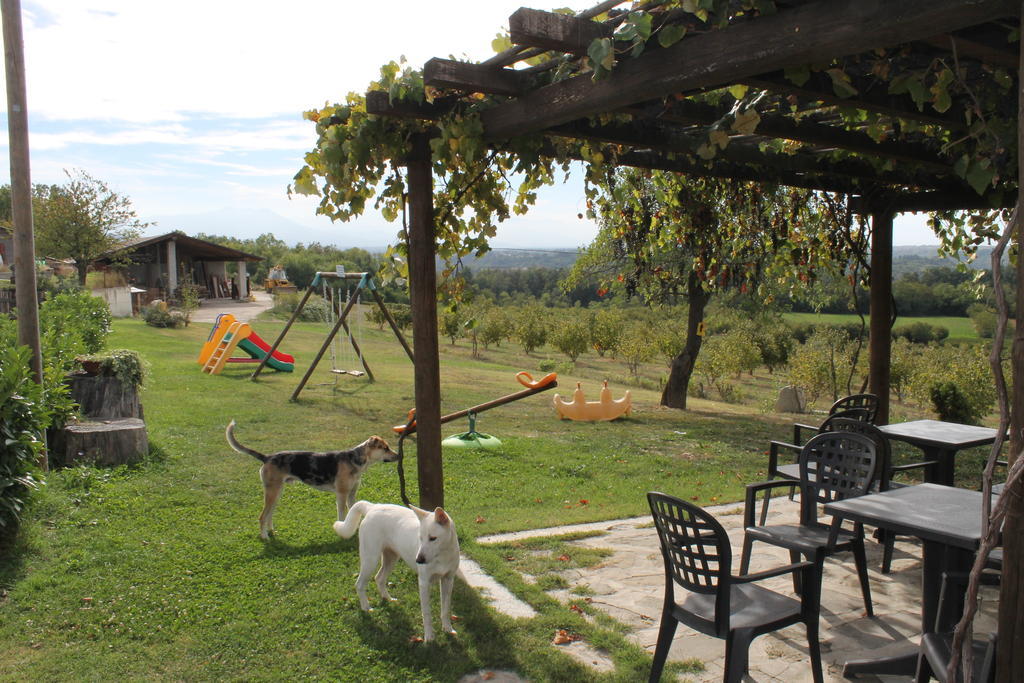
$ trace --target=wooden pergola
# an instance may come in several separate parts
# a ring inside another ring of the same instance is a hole
[[[609,145],[618,164],[702,176],[758,181],[844,194],[853,212],[871,216],[869,390],[881,397],[880,421],[888,420],[890,329],[892,321],[891,264],[893,217],[898,212],[1008,208],[1018,205],[1017,168],[1011,152],[991,159],[992,182],[968,183],[962,141],[977,133],[977,120],[1009,122],[1006,147],[1013,151],[1018,120],[1021,2],[1009,0],[777,0],[773,3],[715,2],[732,7],[728,20],[712,26],[679,7],[655,14],[653,27],[686,27],[684,37],[663,47],[652,41],[635,57],[615,33],[630,17],[621,0],[610,0],[575,16],[522,8],[509,18],[512,47],[480,64],[433,58],[424,66],[424,83],[441,93],[430,104],[391,103],[386,92],[367,93],[367,111],[376,115],[437,119],[477,92],[493,96],[497,104],[481,113],[487,143],[499,150],[517,136],[543,134],[554,146],[564,139]],[[437,344],[434,215],[429,133],[411,139],[407,161],[409,190],[409,265],[413,315],[420,502],[424,507],[443,504],[440,440],[440,376]],[[1017,606],[1023,583],[1017,538],[1023,506],[1019,491],[1012,491],[1013,501],[1007,518],[1003,602]],[[897,87],[887,67],[909,75],[939,65],[947,66],[963,85],[949,101],[937,102],[918,89]],[[1011,448],[1020,452],[1024,410],[1024,316],[1018,317],[1015,341]],[[755,126],[730,126],[738,110],[732,99],[706,96],[726,88],[757,95]],[[586,67],[588,50],[599,39],[609,39],[616,48],[617,64],[599,80]],[[985,110],[972,90],[1002,85],[1008,96]],[[1002,648],[1001,671],[1024,672],[1024,652]],[[700,151],[712,128],[729,135],[711,159]],[[1012,643],[1024,629],[1024,619],[1017,618],[1015,631],[1001,623],[1001,643]],[[640,9],[654,9],[660,2],[637,2]],[[886,121],[886,135],[872,128],[877,121]]]

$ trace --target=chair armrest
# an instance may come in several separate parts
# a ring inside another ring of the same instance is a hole
[[[780,441],[769,441],[769,453],[768,474],[769,478],[773,478],[777,471],[779,464],[779,454],[780,450],[789,450],[797,454],[802,450],[800,446]]]
[[[795,423],[793,426],[793,443],[799,447],[802,445],[801,431],[806,430],[816,433],[820,431],[818,426],[809,425],[800,423]]]
[[[803,561],[759,572],[746,574],[737,576],[732,579],[734,583],[744,583],[755,582],[793,572],[810,568],[814,566],[812,562]]]
[[[937,461],[924,461],[920,462],[894,466],[890,467],[890,472],[902,472],[925,467],[936,464]]]
[[[744,510],[744,528],[754,526],[754,509],[756,502],[756,497],[758,492],[765,491],[775,488],[786,488],[791,489],[798,484],[790,480],[772,480],[770,481],[760,482],[747,485]]]

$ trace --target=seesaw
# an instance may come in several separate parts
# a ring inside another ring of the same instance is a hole
[[[553,388],[557,387],[557,373],[551,373],[535,381],[528,372],[518,372],[516,378],[526,389],[462,410],[460,410],[440,417],[440,425],[472,414],[475,419],[476,414],[516,401]],[[399,435],[397,468],[399,477],[401,499],[406,506],[410,504],[406,491],[406,485],[403,465],[404,457],[404,439],[416,432],[415,408],[408,412],[408,418],[405,424],[393,426],[392,430]]]

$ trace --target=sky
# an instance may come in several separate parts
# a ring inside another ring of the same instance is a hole
[[[346,224],[315,215],[316,198],[287,197],[286,187],[316,140],[313,124],[302,119],[301,112],[344,99],[347,92],[364,92],[383,64],[404,56],[417,69],[433,56],[483,60],[492,55],[491,39],[507,30],[507,17],[525,3],[520,0],[392,0],[387,3],[291,3],[278,0],[180,0],[170,3],[147,0],[22,0],[32,175],[33,183],[64,183],[66,170],[82,169],[131,199],[141,220],[154,223],[145,234],[159,234],[173,230],[250,237],[269,231],[289,243],[317,241],[347,247],[381,247],[393,241],[398,228],[373,212]],[[594,223],[576,218],[584,204],[578,173],[567,185],[543,189],[530,214],[501,223],[491,246],[510,248],[569,248],[587,245],[597,231]],[[897,217],[894,244],[936,244],[923,215]],[[580,10],[595,3],[561,0],[556,4]],[[9,166],[0,170],[0,183],[9,182]]]

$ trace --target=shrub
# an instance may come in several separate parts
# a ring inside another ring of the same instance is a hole
[[[464,326],[467,321],[464,310],[458,307],[446,307],[438,311],[438,326],[440,334],[445,337],[449,338],[451,344],[454,345],[457,339],[464,336]]]
[[[63,335],[73,337],[80,341],[84,353],[94,353],[103,348],[111,328],[111,316],[109,307],[104,300],[85,291],[67,291],[55,295],[45,301],[39,309],[40,328],[59,329]]]
[[[925,344],[946,339],[949,334],[948,329],[944,327],[930,324],[922,321],[917,321],[913,323],[895,328],[892,333],[894,338],[903,338],[913,343]]]
[[[23,346],[6,345],[0,348],[0,538],[9,539],[16,528],[28,494],[38,484],[30,473],[43,449],[42,435],[49,422],[50,416],[44,402],[42,387],[31,380],[29,375],[30,350]]]
[[[730,402],[738,401],[739,393],[724,380],[729,376],[737,375],[744,371],[752,370],[760,360],[760,355],[750,335],[741,329],[735,329],[727,333],[709,336],[703,344],[696,362],[694,372],[698,375],[701,385],[700,394],[706,397],[710,388],[715,387],[723,401]]]
[[[316,294],[311,294],[297,320],[301,322],[326,322],[330,320],[332,315],[330,302]],[[303,295],[296,292],[286,292],[273,294],[274,305],[270,310],[271,314],[277,317],[291,317],[298,307]]]
[[[947,383],[955,385],[966,404],[965,411],[975,422],[990,413],[997,398],[988,358],[988,349],[983,345],[957,346],[928,346],[922,353],[909,385],[909,394],[921,405],[935,407],[938,411],[938,406],[933,400],[933,389]],[[938,392],[944,408],[957,405],[960,401],[947,386]]]
[[[127,349],[115,349],[103,354],[97,354],[77,357],[78,361],[84,363],[92,361],[99,364],[99,375],[114,377],[126,385],[137,387],[142,387],[148,370],[145,363],[136,351]]]
[[[993,311],[983,308],[980,308],[970,311],[970,318],[979,337],[985,339],[994,339],[997,322],[997,314]]]
[[[975,410],[957,384],[951,381],[944,381],[930,386],[930,399],[939,419],[943,421],[967,424],[976,424],[981,416],[976,414]]]
[[[181,312],[168,309],[158,304],[143,307],[140,312],[143,319],[146,324],[156,327],[165,328],[175,328],[185,326],[186,322],[185,317]]]

